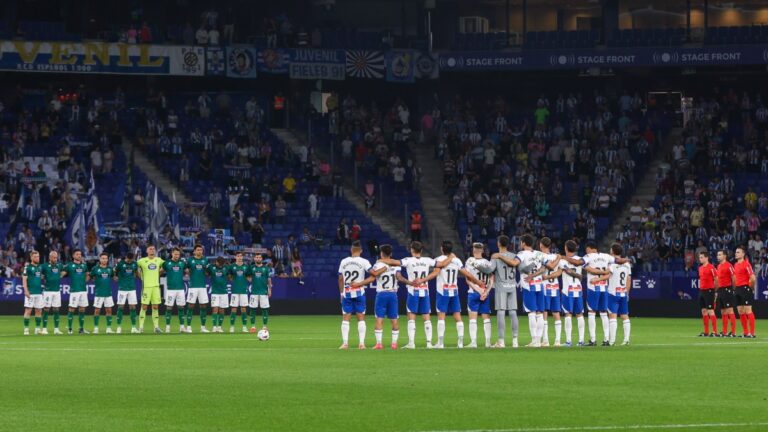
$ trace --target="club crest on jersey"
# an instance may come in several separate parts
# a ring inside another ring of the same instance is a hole
[[[148,265],[148,269],[151,270],[155,270],[157,269],[157,265],[153,263],[151,263]]]

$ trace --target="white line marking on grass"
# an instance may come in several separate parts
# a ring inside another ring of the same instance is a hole
[[[647,430],[670,429],[685,429],[706,428],[729,427],[768,426],[768,422],[752,422],[748,423],[713,423],[691,424],[642,425],[625,425],[603,426],[542,427],[526,428],[496,429],[445,430],[420,431],[423,432],[557,432],[580,431],[601,431],[624,430]]]

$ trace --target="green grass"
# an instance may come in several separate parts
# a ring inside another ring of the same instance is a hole
[[[0,317],[0,413],[0,430],[89,430],[106,426],[108,430],[221,431],[245,430],[342,431],[525,430],[635,430],[634,425],[687,425],[684,430],[729,431],[768,431],[768,340],[704,339],[694,337],[700,331],[698,319],[633,319],[632,346],[620,347],[427,351],[338,351],[340,317],[276,316],[271,321],[272,340],[260,343],[252,334],[21,336],[21,317]],[[455,328],[449,320],[447,332],[449,345],[455,346]],[[527,343],[527,320],[521,318],[521,343]],[[369,318],[368,345],[373,344],[373,323]],[[419,345],[423,345],[423,326],[417,321]],[[351,343],[357,343],[356,326],[351,325]],[[642,430],[670,430],[670,426]],[[385,344],[389,339],[389,330],[385,327]],[[401,340],[406,339],[404,319]]]

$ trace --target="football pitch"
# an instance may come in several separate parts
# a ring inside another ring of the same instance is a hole
[[[22,317],[0,317],[0,413],[0,430],[106,430],[223,431],[247,430],[304,431],[613,431],[643,430],[768,431],[768,340],[699,338],[700,320],[633,318],[631,346],[569,348],[425,350],[421,321],[417,320],[417,351],[373,351],[373,320],[368,319],[368,350],[338,351],[340,316],[273,316],[270,322],[271,340],[262,343],[252,334],[200,334],[197,316],[193,324],[194,334],[105,335],[101,335],[22,336]],[[455,326],[447,320],[447,346],[455,346]],[[521,317],[520,343],[529,341],[526,317]],[[357,345],[356,327],[353,322],[349,344]],[[401,320],[401,345],[406,342],[405,320]],[[384,344],[389,346],[389,328],[385,325]],[[90,316],[85,328],[93,327]],[[173,330],[179,330],[174,316]]]

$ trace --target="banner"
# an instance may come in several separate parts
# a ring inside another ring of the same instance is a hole
[[[291,79],[308,79],[345,80],[345,75],[346,58],[344,50],[293,49],[291,53],[289,70]]]
[[[140,74],[145,75],[202,75],[202,71],[199,67],[202,61],[202,51],[196,48],[176,46],[95,42],[57,42],[16,40],[14,41],[0,41],[0,70],[33,72]]]
[[[204,67],[205,63],[205,51],[203,47],[176,47],[171,53],[171,60],[170,75],[179,75],[202,76],[205,72]]]
[[[247,47],[227,47],[227,77],[236,78],[254,78],[257,76],[256,61],[256,54],[255,49]]]
[[[437,53],[416,52],[414,61],[416,78],[423,79],[435,79],[439,78],[439,59]]]
[[[288,73],[288,67],[290,60],[290,52],[282,49],[262,49],[257,52],[257,67],[259,72],[273,74],[283,74]]]
[[[355,78],[368,78],[379,79],[383,78],[385,70],[384,57],[383,53],[379,51],[349,50],[346,53],[346,71],[348,76]]]
[[[570,49],[511,52],[442,52],[439,57],[439,69],[451,71],[495,71],[573,69],[670,66],[683,67],[732,65],[761,65],[768,64],[768,48],[761,45],[743,46],[711,46],[691,48],[673,47],[656,48],[652,47],[590,49],[568,50]]]
[[[413,64],[414,56],[414,51],[410,50],[394,50],[387,53],[387,81],[399,83],[413,83],[415,80],[415,76]]]
[[[206,48],[206,75],[221,76],[226,75],[226,67],[225,52],[223,48],[217,47]]]

